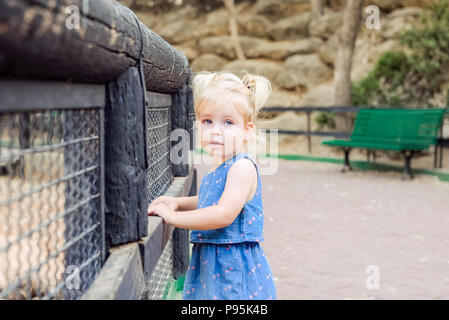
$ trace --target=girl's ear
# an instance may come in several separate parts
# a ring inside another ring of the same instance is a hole
[[[245,140],[249,141],[248,140],[253,136],[254,132],[255,126],[253,122],[249,121],[246,126]]]

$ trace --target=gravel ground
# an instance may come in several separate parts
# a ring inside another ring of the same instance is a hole
[[[400,172],[357,171],[340,174],[340,165],[316,162],[279,160],[277,174],[262,176],[262,186],[265,220],[263,247],[273,270],[279,299],[449,299],[449,254],[447,248],[449,244],[449,184],[430,176],[418,175],[413,181],[402,181]],[[198,184],[208,169],[206,165],[198,164]]]

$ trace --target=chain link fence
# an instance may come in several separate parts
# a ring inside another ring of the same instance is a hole
[[[146,284],[146,289],[143,296],[143,300],[159,300],[163,299],[166,294],[169,282],[173,281],[174,277],[173,268],[173,243],[171,239],[167,244],[154,269],[149,280]]]
[[[0,113],[0,165],[2,170],[0,178],[0,269],[0,299],[77,299],[101,269],[101,248],[100,183],[100,151],[99,108],[76,110],[56,110]]]
[[[168,188],[172,179],[171,165],[170,160],[170,136],[171,130],[170,113],[171,109],[169,105],[165,107],[147,107],[147,127],[146,132],[148,163],[148,174],[147,178],[148,184],[148,195],[151,202],[154,199],[165,192]]]
[[[104,128],[104,106],[73,109],[65,108],[58,109],[14,111],[0,111],[0,299],[81,299],[101,272],[109,249],[105,235],[105,175],[104,142],[106,138]],[[148,202],[167,192],[173,180],[172,165],[170,159],[171,142],[170,137],[172,128],[171,117],[174,108],[169,99],[158,106],[146,106],[146,155],[148,163],[146,174]],[[161,299],[165,297],[168,285],[175,280],[173,241],[170,237],[149,279],[145,285],[144,299]]]

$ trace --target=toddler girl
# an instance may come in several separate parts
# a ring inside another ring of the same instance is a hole
[[[202,148],[214,158],[212,169],[202,180],[198,196],[176,198],[163,196],[153,200],[148,209],[148,215],[157,214],[163,218],[164,222],[178,227],[191,230],[190,240],[193,244],[192,254],[184,285],[183,299],[276,299],[276,291],[270,267],[260,244],[263,239],[263,210],[261,194],[261,181],[259,168],[254,159],[244,151],[255,136],[255,122],[257,114],[271,92],[270,82],[264,77],[248,74],[241,79],[232,73],[224,72],[215,73],[203,72],[196,75],[193,80],[193,86],[195,110]]]

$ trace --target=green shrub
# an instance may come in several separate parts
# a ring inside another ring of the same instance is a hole
[[[320,112],[314,119],[317,124],[318,124],[319,128],[319,129],[323,129],[325,127],[332,128],[330,129],[335,129],[336,125],[334,117],[334,114],[329,112]]]
[[[401,86],[403,85],[406,74],[409,68],[409,63],[408,58],[404,52],[387,51],[383,53],[377,62],[375,68],[364,78],[352,86],[352,100],[354,105],[363,106],[375,105],[396,106],[402,105],[403,101],[401,97]]]
[[[443,92],[443,84],[449,82],[449,0],[442,0],[430,6],[424,11],[418,24],[400,34],[399,39],[401,44],[407,46],[410,50],[409,54],[400,51],[396,52],[385,52],[379,59],[374,69],[364,79],[352,84],[352,94],[353,104],[361,106],[376,105],[401,107],[402,106],[413,106],[428,107],[443,106],[449,99],[449,92]]]

